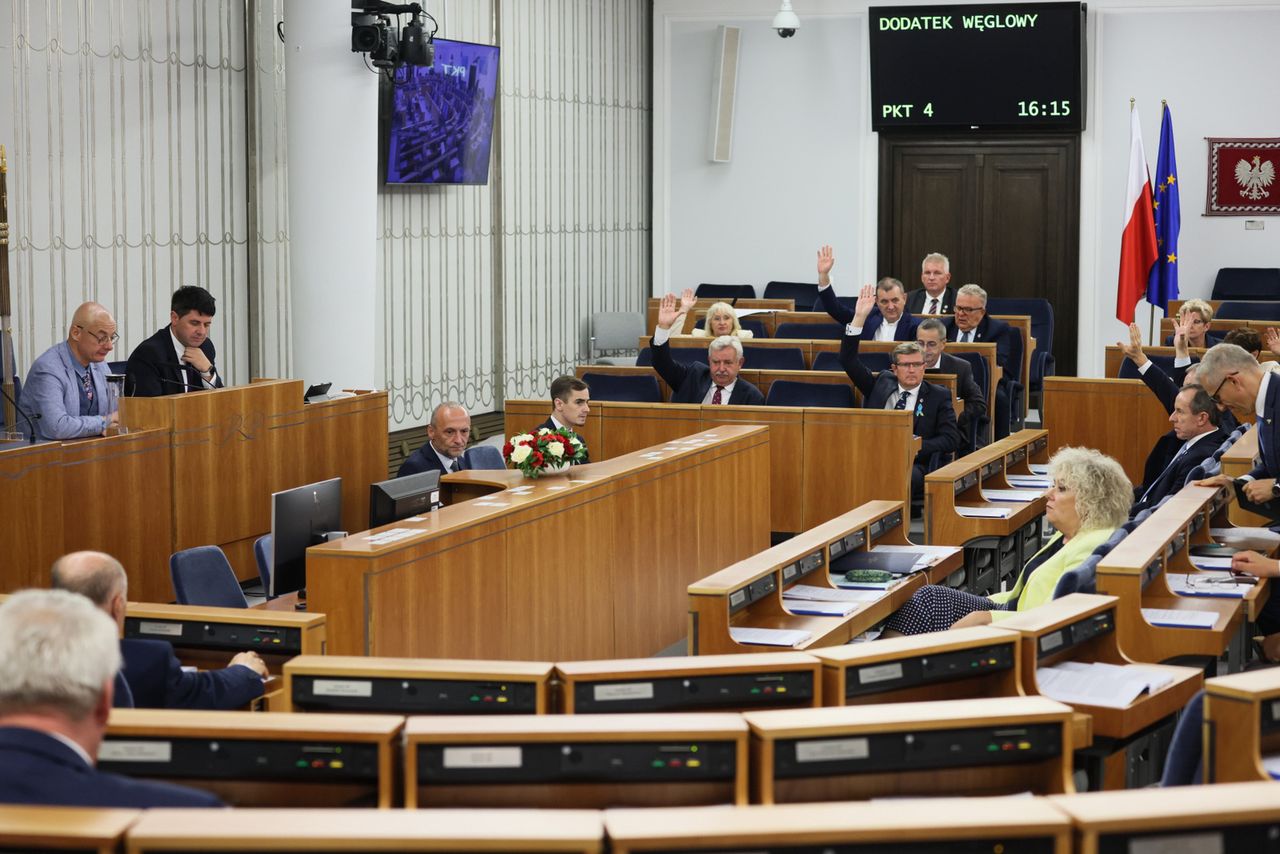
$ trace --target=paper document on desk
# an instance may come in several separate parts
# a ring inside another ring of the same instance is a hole
[[[1210,536],[1220,544],[1242,549],[1250,549],[1266,553],[1280,546],[1280,534],[1276,533],[1265,527],[1232,527],[1228,528],[1210,528]]]
[[[1230,556],[1219,557],[1217,556],[1201,556],[1189,555],[1189,558],[1193,565],[1202,570],[1230,570],[1232,560]]]
[[[1280,780],[1280,754],[1272,754],[1261,757],[1262,765],[1271,778]]]
[[[812,635],[809,631],[731,626],[729,630],[732,639],[736,642],[744,644],[789,647],[794,647],[811,639]]]
[[[1049,471],[1049,467],[1048,464],[1033,464],[1029,463],[1028,468],[1033,474],[1042,475],[1048,475]]]
[[[366,536],[365,539],[370,545],[382,545],[398,541],[422,533],[419,529],[397,527]]]
[[[1145,693],[1155,693],[1173,682],[1172,676],[1162,671],[1137,665],[1116,665],[1098,662],[1090,663],[1067,661],[1054,666],[1037,668],[1036,675],[1040,693],[1058,701],[1124,709]]]
[[[784,594],[783,599],[784,606],[792,613],[806,615],[845,617],[852,613],[860,607],[862,603],[849,601],[819,601],[808,599],[791,597]]]
[[[1166,582],[1170,590],[1178,595],[1191,596],[1233,598],[1241,598],[1256,585],[1246,583],[1237,583],[1231,580],[1229,576],[1192,576],[1188,574],[1166,573]]]
[[[1211,629],[1216,624],[1218,613],[1210,611],[1171,609],[1142,608],[1141,612],[1145,620],[1153,626],[1188,628]]]
[[[982,488],[981,493],[985,500],[994,501],[1004,501],[1025,503],[1033,501],[1044,496],[1044,490],[1018,489],[994,489]]]
[[[1052,480],[1047,477],[1034,475],[1006,474],[1006,480],[1015,487],[1031,489],[1036,488],[1046,489],[1052,486]]]
[[[1014,509],[1007,507],[988,507],[966,506],[957,505],[955,509],[958,515],[970,518],[999,518],[1003,519],[1008,518],[1012,515]]]
[[[784,590],[782,595],[786,598],[828,602],[873,602],[882,598],[882,592],[862,589],[836,589],[807,585],[795,585]]]

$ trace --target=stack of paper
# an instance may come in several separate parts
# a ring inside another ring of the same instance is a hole
[[[730,626],[730,636],[736,642],[745,644],[790,647],[794,647],[811,639],[812,635],[809,631]]]
[[[1098,662],[1090,663],[1067,661],[1054,666],[1038,668],[1036,672],[1038,685],[1041,694],[1062,702],[1118,708],[1125,708],[1144,693],[1155,693],[1173,682],[1172,677],[1165,671],[1140,665],[1116,665]]]
[[[826,602],[873,602],[883,597],[879,593],[874,591],[859,589],[836,589],[805,585],[795,585],[783,591],[784,598]]]
[[[1240,549],[1249,549],[1268,553],[1273,549],[1280,546],[1280,534],[1276,533],[1265,527],[1234,527],[1230,528],[1211,528],[1210,535],[1218,543]]]
[[[818,601],[791,597],[784,595],[782,604],[792,613],[805,615],[846,617],[860,608],[860,602]]]
[[[1028,502],[1041,498],[1044,494],[1043,490],[1023,489],[991,489],[983,488],[981,492],[984,499],[991,501]]]
[[[948,546],[904,545],[884,544],[874,546],[870,551],[881,552],[915,553],[919,555],[913,569],[920,570],[926,569],[961,551],[959,547]]]
[[[1236,583],[1228,576],[1199,576],[1194,579],[1188,574],[1166,573],[1166,581],[1171,591],[1179,595],[1234,598],[1242,598],[1254,585],[1247,583]]]
[[[1029,463],[1028,468],[1033,474],[1044,475],[1048,475],[1049,471],[1049,466],[1046,464],[1035,464]]]
[[[1262,763],[1264,768],[1272,779],[1280,779],[1280,754],[1272,754],[1262,757]]]
[[[1189,555],[1189,558],[1193,565],[1202,570],[1221,570],[1226,571],[1231,569],[1231,564],[1232,560],[1230,556],[1203,556]]]
[[[1004,507],[980,507],[974,506],[958,505],[955,509],[958,514],[965,517],[974,518],[1009,518],[1013,512],[1012,508]]]
[[[1145,620],[1153,626],[1212,629],[1216,622],[1218,614],[1212,611],[1169,609],[1142,608],[1141,612]]]
[[[1052,480],[1047,477],[1035,475],[1005,474],[1006,480],[1015,487],[1026,488],[1041,488],[1046,489],[1052,486]]]

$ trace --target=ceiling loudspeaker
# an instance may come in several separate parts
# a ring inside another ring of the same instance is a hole
[[[718,26],[716,40],[716,56],[713,69],[709,150],[709,160],[718,163],[729,163],[732,153],[733,129],[740,49],[741,27]]]

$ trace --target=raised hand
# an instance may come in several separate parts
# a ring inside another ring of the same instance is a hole
[[[694,307],[697,301],[692,288],[685,288],[682,293],[681,300],[680,313],[684,314]]]
[[[659,305],[657,317],[657,327],[664,329],[670,329],[680,313],[677,306],[677,299],[674,294],[668,293],[662,297]]]
[[[876,289],[874,285],[864,285],[861,289],[855,307],[855,313],[854,326],[860,326],[876,305]]]
[[[1130,323],[1129,328],[1129,340],[1127,344],[1123,342],[1117,342],[1117,346],[1121,347],[1126,357],[1140,367],[1148,361],[1143,351],[1141,331],[1136,323]]]
[[[830,285],[829,275],[834,265],[834,255],[831,245],[823,245],[817,254],[817,271],[819,279],[819,285],[823,287]]]
[[[1189,356],[1188,338],[1190,323],[1191,312],[1186,312],[1180,317],[1175,317],[1174,322],[1174,334],[1173,338],[1175,350],[1175,355],[1180,358]]]
[[[1265,330],[1264,337],[1264,344],[1267,350],[1276,355],[1280,355],[1280,330],[1275,327],[1269,327]]]

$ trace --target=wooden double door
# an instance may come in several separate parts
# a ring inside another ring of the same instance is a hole
[[[909,289],[919,286],[920,261],[928,252],[941,252],[950,258],[953,286],[972,282],[980,284],[991,297],[1047,298],[1055,309],[1054,351],[1059,375],[1076,374],[1079,274],[1079,136],[1074,134],[957,136],[950,137],[880,134],[878,270],[901,278]]]

